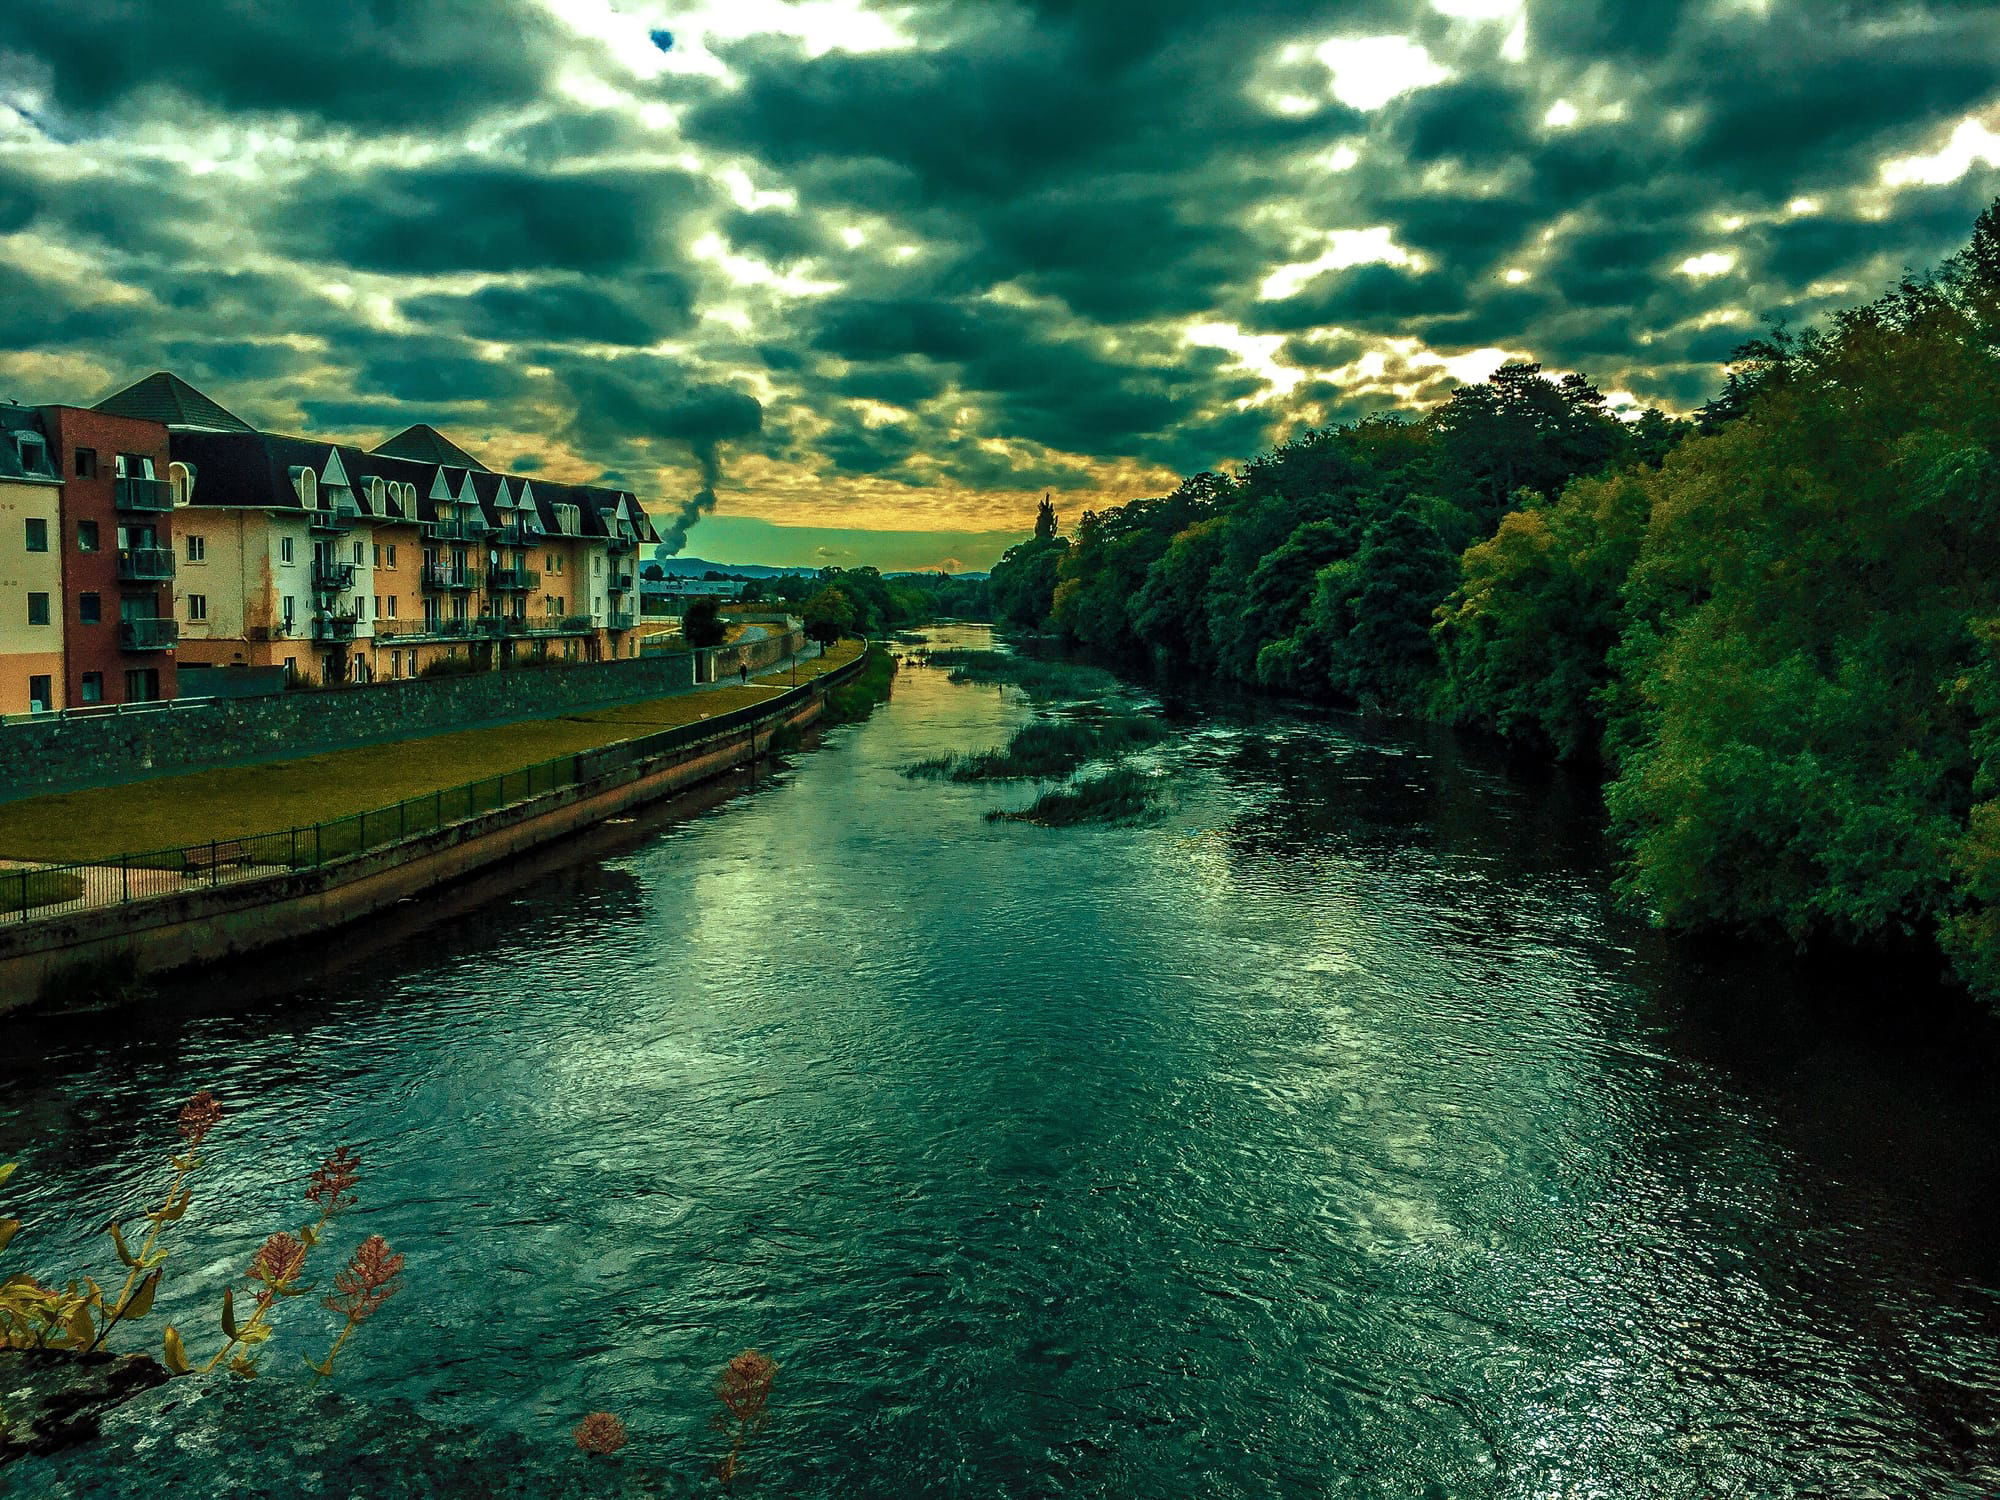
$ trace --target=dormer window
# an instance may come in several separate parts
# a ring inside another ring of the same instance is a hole
[[[46,477],[53,477],[46,440],[38,433],[22,430],[13,434],[21,467],[24,473]]]
[[[169,464],[168,473],[174,506],[179,507],[191,503],[195,479],[195,469],[193,465],[177,461]]]
[[[318,476],[312,469],[300,467],[291,471],[296,492],[301,505],[308,509],[317,509],[319,505],[318,488]]]

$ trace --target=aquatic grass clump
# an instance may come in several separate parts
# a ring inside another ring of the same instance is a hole
[[[1053,779],[1068,776],[1087,761],[1111,758],[1126,751],[1151,745],[1166,737],[1167,729],[1157,720],[1139,715],[1115,714],[1081,714],[1070,718],[1033,721],[1020,727],[1003,748],[987,751],[958,753],[928,758],[905,768],[905,774],[914,778],[947,779],[961,783],[1031,779]]]
[[[828,726],[865,720],[878,705],[889,698],[897,666],[896,659],[881,645],[869,645],[859,673],[828,691],[821,723]]]
[[[1068,785],[1046,791],[1024,810],[994,809],[986,814],[987,820],[1025,822],[1047,827],[1063,827],[1092,823],[1117,824],[1141,821],[1158,811],[1160,796],[1156,779],[1133,767],[1120,765],[1096,776],[1081,777]]]

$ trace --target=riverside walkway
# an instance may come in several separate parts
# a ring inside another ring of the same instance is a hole
[[[835,647],[781,660],[747,683],[734,676],[647,701],[280,760],[37,797],[0,805],[0,921],[31,920],[185,889],[192,875],[209,884],[266,877],[297,867],[276,844],[288,829],[363,815],[489,777],[500,782],[534,765],[717,719],[770,700],[859,656],[863,644],[844,641]],[[183,850],[205,843],[212,850],[196,869],[185,859],[163,869],[140,851]]]

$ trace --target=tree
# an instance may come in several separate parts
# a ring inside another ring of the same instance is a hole
[[[825,584],[807,600],[802,613],[807,636],[824,646],[831,645],[852,629],[856,619],[856,610],[853,599],[837,585]]]
[[[1058,524],[1056,513],[1050,497],[1046,494],[1038,509],[1035,524],[1034,536],[1037,541],[1046,542],[1051,541],[1056,537]]]
[[[688,645],[698,649],[704,649],[721,644],[726,637],[727,627],[721,616],[718,599],[702,596],[691,601],[683,611],[681,632]]]
[[[644,565],[641,571],[641,578],[648,581],[662,581],[665,576],[664,568],[658,562],[651,562]]]
[[[1434,635],[1447,670],[1440,707],[1442,716],[1569,757],[1594,755],[1601,740],[1601,698],[1611,678],[1610,655],[1624,627],[1623,589],[1640,547],[1651,508],[1651,470],[1574,481],[1554,506],[1521,509],[1504,516],[1494,536],[1464,551],[1457,588],[1441,609]]]

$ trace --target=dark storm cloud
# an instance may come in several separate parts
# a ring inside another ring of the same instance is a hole
[[[1416,272],[1397,265],[1373,263],[1320,274],[1292,297],[1256,305],[1246,322],[1252,329],[1268,332],[1297,332],[1330,325],[1379,333],[1392,332],[1414,318],[1456,311],[1464,305],[1467,288],[1460,278],[1433,272]]]
[[[1806,320],[1962,245],[2000,171],[1884,196],[1881,161],[1934,148],[1958,118],[2000,97],[2000,6],[1968,0],[1778,0],[1767,11],[1695,0],[1528,0],[1523,57],[1504,48],[1511,27],[1451,21],[1424,0],[881,0],[914,48],[811,54],[784,37],[715,43],[727,75],[631,72],[559,25],[539,0],[0,0],[0,89],[47,118],[0,126],[0,342],[274,390],[273,407],[358,432],[457,411],[521,433],[550,424],[593,463],[640,476],[693,459],[704,475],[675,525],[711,506],[725,459],[743,447],[817,475],[999,490],[1081,486],[1102,460],[1197,468],[1246,455],[1303,415],[1342,419],[1448,391],[1434,355],[1512,349],[1682,409],[1712,394],[1728,351],[1772,313]],[[1441,76],[1365,112],[1335,100],[1320,42],[1394,34],[1423,43]],[[1316,377],[1280,397],[1221,350],[1184,343],[1183,329],[1210,321],[1283,337],[1281,362],[1323,374],[1404,338],[1423,345],[1345,392]],[[243,120],[284,145],[242,171],[191,171],[157,137]],[[1411,261],[1325,271],[1278,301],[1258,295],[1273,269],[1313,263],[1340,232],[1379,228]],[[827,296],[734,281],[704,243],[834,288]],[[551,84],[558,65],[597,71],[612,87],[586,106]],[[1677,268],[1711,252],[1733,258],[1724,274],[1694,277]],[[746,208],[724,184],[743,181],[787,207]],[[118,131],[144,127],[153,140],[120,157]],[[669,105],[672,120],[611,101],[621,95]],[[1577,107],[1574,124],[1549,123],[1557,99]],[[1787,214],[1799,196],[1824,199],[1824,212]]]
[[[562,38],[546,10],[525,0],[335,0],[313,5],[281,0],[9,0],[0,7],[0,79],[47,88],[57,111],[90,120],[129,105],[145,109],[164,99],[225,114],[259,113],[311,115],[348,130],[439,128],[540,95],[563,48],[579,44]]]
[[[688,326],[693,317],[693,287],[686,279],[668,271],[644,276],[637,285],[601,285],[579,278],[562,278],[525,285],[492,285],[466,295],[436,294],[405,299],[400,306],[405,316],[422,324],[455,326],[474,338],[507,344],[576,343],[645,346]]]
[[[713,190],[705,180],[678,172],[577,171],[546,175],[521,168],[470,164],[454,167],[384,169],[303,191],[276,212],[273,227],[280,240],[300,256],[386,273],[432,274],[459,271],[512,272],[534,270],[605,271],[649,264],[674,253],[670,238],[678,222],[712,202]]]
[[[753,439],[763,428],[762,406],[754,396],[735,387],[703,379],[700,371],[676,361],[637,353],[608,360],[574,361],[557,369],[560,381],[574,402],[573,430],[587,448],[597,451],[622,443],[675,442],[712,450],[719,443]]]
[[[776,267],[783,268],[831,252],[834,242],[811,216],[778,209],[759,210],[734,210],[724,216],[720,226],[724,235],[735,247]]]

